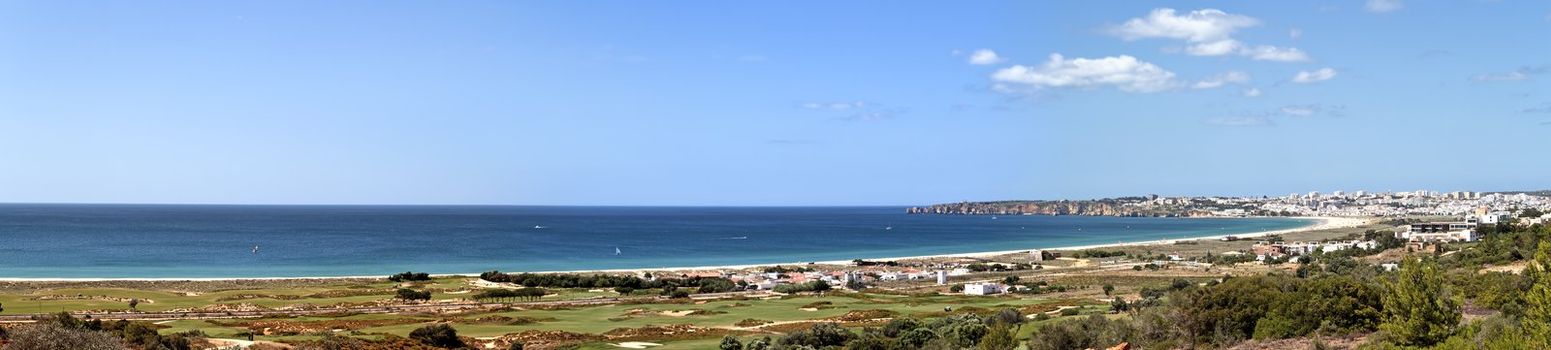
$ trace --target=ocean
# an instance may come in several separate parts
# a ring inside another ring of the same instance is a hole
[[[485,271],[556,271],[782,263],[928,255],[1129,242],[1278,230],[1313,224],[1312,220],[1289,218],[1136,218],[1068,216],[987,216],[906,215],[903,207],[564,207],[542,206],[303,206],[0,204],[0,278],[212,278],[388,275],[395,272],[474,273]]]

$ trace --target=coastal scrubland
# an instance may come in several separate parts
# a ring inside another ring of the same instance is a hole
[[[1201,240],[1196,242],[1110,247],[1104,252],[1058,251],[1060,258],[1036,260],[1028,254],[932,258],[888,264],[978,264],[982,266],[1035,266],[1027,269],[988,269],[951,277],[945,286],[929,281],[872,281],[855,289],[791,292],[726,290],[719,280],[644,284],[616,274],[608,283],[628,283],[622,288],[564,287],[588,276],[547,276],[508,284],[509,277],[395,275],[390,278],[179,281],[13,281],[0,283],[0,319],[10,339],[27,339],[46,327],[62,334],[105,334],[129,348],[210,348],[235,345],[256,348],[425,349],[454,347],[546,349],[550,348],[759,349],[847,348],[852,349],[1051,349],[1127,347],[1145,349],[1208,348],[1241,349],[1325,348],[1407,349],[1533,349],[1548,344],[1551,297],[1551,227],[1500,225],[1482,229],[1489,233],[1479,242],[1414,245],[1310,254],[1299,259],[1267,263],[1214,260],[1209,255],[1245,250],[1252,241]],[[1388,226],[1376,223],[1364,226],[1284,233],[1278,238],[1290,241],[1343,240],[1384,233]],[[954,292],[964,283],[996,282],[1025,287],[1012,294],[972,296]],[[488,299],[493,290],[542,290],[524,298]],[[1157,261],[1165,253],[1182,257],[1182,261]]]

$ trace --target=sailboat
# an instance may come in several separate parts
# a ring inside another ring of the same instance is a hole
[[[252,249],[252,254],[256,254],[255,255],[259,253],[259,249],[260,249],[259,245],[255,245]]]
[[[615,250],[615,254],[617,255],[621,255],[622,253],[622,252],[619,247],[616,247]]]

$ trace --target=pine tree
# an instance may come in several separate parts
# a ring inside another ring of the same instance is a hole
[[[1424,259],[1408,259],[1403,262],[1396,280],[1384,282],[1388,293],[1384,296],[1383,301],[1387,315],[1380,329],[1390,334],[1400,345],[1421,346],[1428,346],[1448,338],[1459,323],[1461,318],[1460,306],[1461,302],[1445,290],[1445,282],[1437,263],[1429,258]]]
[[[1013,350],[1018,346],[1018,342],[1016,338],[1015,332],[1011,327],[1004,324],[1000,324],[992,327],[986,335],[980,339],[978,346],[979,350]]]
[[[1551,344],[1551,242],[1541,241],[1538,246],[1534,258],[1524,270],[1524,275],[1532,281],[1532,285],[1524,296],[1526,303],[1522,325],[1529,338],[1541,344]]]
[[[735,337],[729,335],[724,337],[719,344],[719,350],[742,350],[744,347],[742,343]]]

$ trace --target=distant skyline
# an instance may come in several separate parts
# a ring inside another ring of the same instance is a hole
[[[1551,2],[1352,0],[1301,2],[838,2],[763,3],[590,1],[586,2],[102,2],[0,1],[0,202],[87,203],[656,205],[905,205],[1005,199],[1080,199],[1142,195],[1274,196],[1313,191],[1503,191],[1548,189],[1551,161]]]

